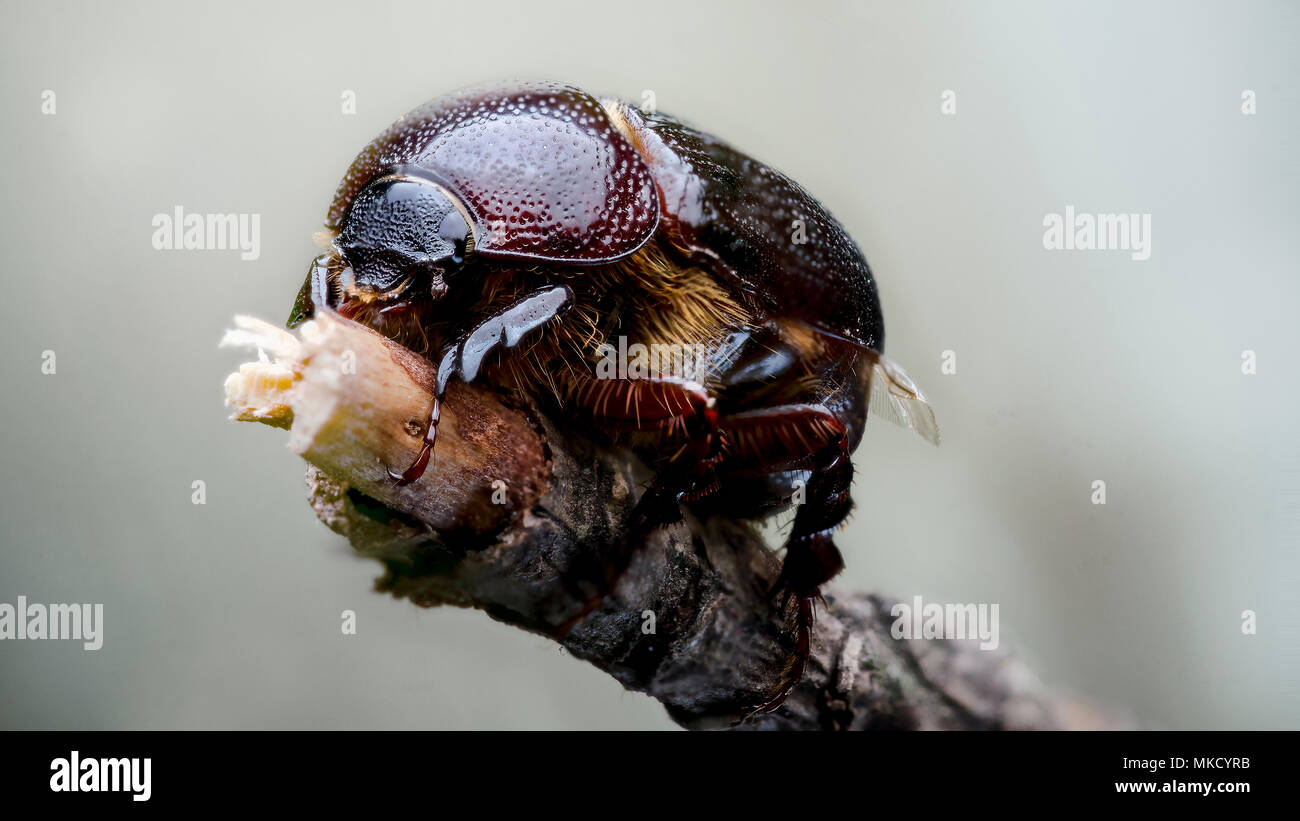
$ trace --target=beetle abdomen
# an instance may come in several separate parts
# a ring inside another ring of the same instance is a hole
[[[606,109],[649,166],[660,194],[661,233],[675,246],[720,274],[757,313],[798,319],[828,333],[878,351],[883,350],[884,328],[875,282],[863,254],[841,226],[801,185],[713,137],[662,114],[645,114],[625,104],[606,101]]]
[[[327,227],[338,230],[356,193],[378,174],[396,170],[430,178],[458,194],[474,222],[475,251],[487,257],[516,257],[590,265],[621,258],[635,251],[654,234],[658,220],[658,199],[650,172],[636,151],[616,132],[599,101],[572,86],[538,83],[479,87],[436,100],[401,118],[362,151],[339,186],[327,216]]]

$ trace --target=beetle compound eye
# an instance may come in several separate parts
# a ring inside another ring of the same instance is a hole
[[[472,246],[472,236],[469,224],[459,210],[452,209],[443,219],[439,229],[439,237],[452,245],[453,254],[449,261],[457,266],[461,265]]]

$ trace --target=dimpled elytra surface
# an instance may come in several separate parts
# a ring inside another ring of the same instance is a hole
[[[819,329],[883,352],[884,328],[875,282],[865,257],[840,224],[798,183],[711,136],[662,114],[645,115],[626,106],[625,114],[655,178],[662,200],[662,231],[674,245],[694,251],[707,266],[711,261],[750,303],[765,314],[797,318]]]
[[[450,251],[450,244],[440,237],[441,226],[448,216],[459,218],[452,203],[436,189],[428,185],[399,183],[380,190],[369,188],[357,195],[352,206],[353,217],[339,238],[339,246],[356,254],[362,249],[376,249],[390,247],[417,249],[436,256]]]
[[[431,102],[403,117],[363,150],[344,177],[328,213],[327,226],[337,230],[356,192],[377,174],[409,166],[438,181],[460,196],[474,219],[475,251],[489,257],[523,257],[586,264],[608,261],[632,253],[654,234],[658,221],[658,199],[649,170],[633,147],[615,130],[598,101],[586,93],[567,85],[539,83],[475,88]]]

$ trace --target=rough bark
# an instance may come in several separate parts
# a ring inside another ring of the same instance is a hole
[[[980,651],[975,641],[892,639],[891,599],[871,594],[826,593],[826,608],[819,609],[807,671],[781,707],[769,713],[749,715],[787,681],[796,652],[796,607],[776,604],[765,596],[780,563],[756,530],[745,522],[691,517],[656,530],[633,550],[625,570],[609,583],[606,571],[627,534],[629,515],[649,478],[635,456],[556,423],[525,400],[496,394],[489,387],[453,385],[443,406],[435,462],[419,481],[400,488],[386,477],[385,466],[404,467],[416,454],[431,401],[432,366],[362,327],[326,314],[303,330],[301,341],[246,320],[231,342],[262,345],[277,354],[279,372],[271,388],[232,376],[226,389],[237,418],[290,427],[290,447],[307,459],[311,502],[321,520],[387,569],[376,588],[426,607],[446,604],[478,608],[497,620],[550,636],[629,688],[659,699],[677,722],[688,728],[739,727],[761,729],[934,729],[1061,728],[1120,726],[1104,714],[1046,691],[1024,665],[1003,651]]]

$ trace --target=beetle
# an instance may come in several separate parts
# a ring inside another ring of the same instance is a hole
[[[851,511],[852,453],[859,444],[869,408],[939,443],[930,404],[904,371],[883,356],[884,326],[873,271],[845,229],[805,189],[783,174],[677,119],[559,83],[478,86],[434,101],[407,114],[370,143],[353,162],[334,195],[326,220],[328,250],[313,261],[290,318],[290,328],[324,309],[365,324],[438,363],[435,396],[423,447],[410,466],[388,467],[395,483],[417,482],[434,453],[440,401],[450,381],[483,379],[533,395],[635,449],[657,477],[637,505],[635,521],[650,528],[679,515],[682,503],[701,514],[758,519],[797,504],[780,576],[772,591],[796,606],[796,653],[782,689],[758,709],[774,709],[802,676],[819,588],[844,567],[832,534]],[[611,351],[654,350],[672,350],[671,362],[638,356],[635,367],[601,368]],[[680,366],[679,350],[693,352],[690,371]]]

